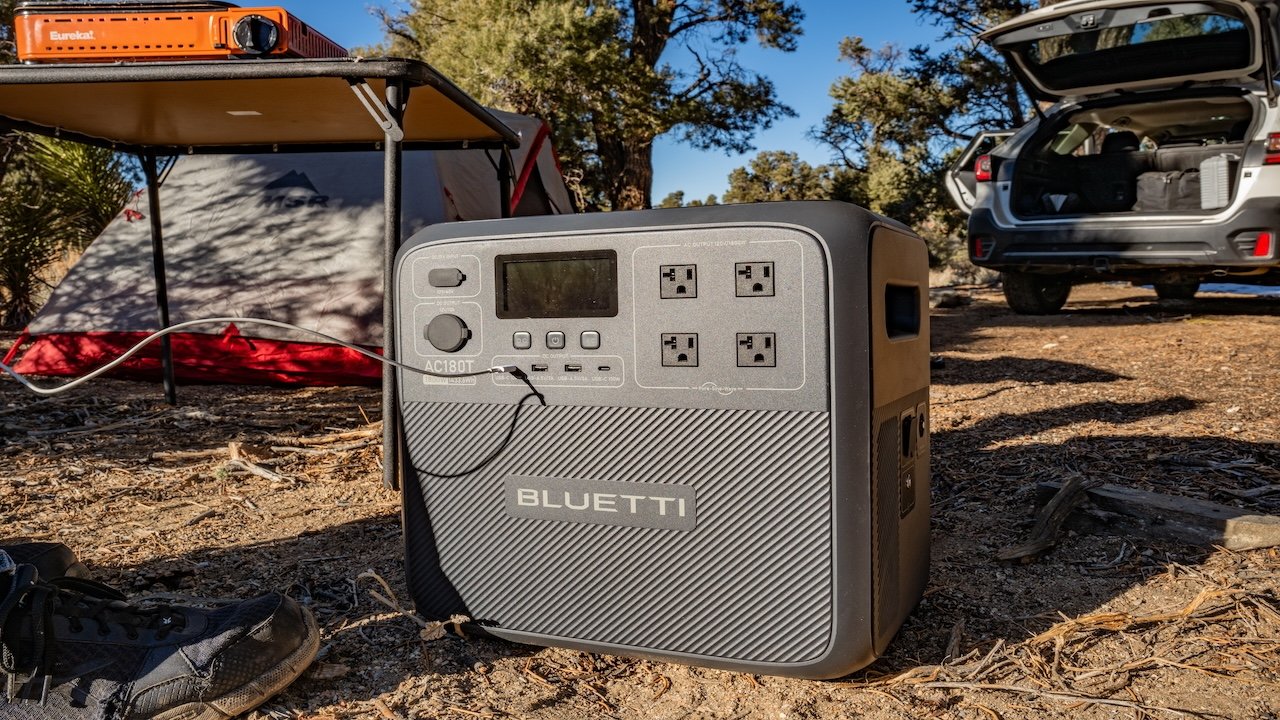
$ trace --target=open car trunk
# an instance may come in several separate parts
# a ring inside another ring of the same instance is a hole
[[[1012,211],[1021,218],[1071,215],[1212,214],[1230,205],[1237,187],[1245,145],[1256,112],[1253,100],[1239,93],[1208,94],[1172,94],[1139,103],[1125,104],[1113,100],[1083,105],[1050,121],[1023,147],[1012,174]]]
[[[1044,100],[1097,96],[1114,92],[1183,87],[1195,83],[1270,81],[1276,69],[1277,49],[1273,40],[1277,10],[1275,0],[1202,0],[1163,2],[1159,0],[1081,0],[1049,4],[992,28],[980,35],[1008,58],[1012,70],[1033,98]]]

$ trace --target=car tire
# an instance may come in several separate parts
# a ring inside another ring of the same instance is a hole
[[[1159,299],[1164,300],[1183,301],[1193,299],[1198,291],[1201,283],[1197,281],[1187,281],[1183,282],[1154,282],[1154,289]]]
[[[1046,315],[1058,313],[1065,304],[1072,287],[1071,281],[1065,277],[1015,272],[1001,272],[1003,292],[1008,305],[1015,313],[1027,315]]]

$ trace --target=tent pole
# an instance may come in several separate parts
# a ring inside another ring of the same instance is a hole
[[[510,148],[504,146],[501,151],[498,171],[501,202],[500,217],[507,218],[512,217],[514,210],[511,206],[512,196],[512,173],[513,165]]]
[[[139,156],[147,183],[155,281],[155,289],[160,329],[166,329],[170,324],[166,278],[157,166],[157,156],[151,153],[146,153]],[[176,387],[170,335],[166,335],[161,338],[163,384],[166,400],[171,405],[177,405]]]
[[[408,92],[408,88],[402,79],[387,82],[385,93],[386,109],[395,126],[386,129],[384,143],[384,243],[383,356],[389,359],[395,359],[394,261],[402,240],[403,140],[402,127]],[[398,406],[398,394],[395,369],[384,363],[382,388],[384,436],[383,452],[384,486],[394,490],[400,489],[403,473],[401,453],[403,431]]]

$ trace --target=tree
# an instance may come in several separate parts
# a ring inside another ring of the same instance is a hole
[[[131,195],[135,174],[122,156],[109,150],[37,136],[14,134],[10,139],[10,156],[0,183],[0,327],[23,326],[35,313],[50,284],[46,274],[50,266],[69,252],[81,250],[112,220]]]
[[[681,189],[670,193],[656,206],[660,208],[678,208],[684,206],[684,198],[685,194]]]
[[[747,152],[755,132],[794,112],[777,100],[773,84],[763,76],[741,66],[735,49],[753,38],[759,45],[784,51],[794,50],[803,14],[797,5],[783,0],[609,0],[411,0],[403,13],[382,13],[389,40],[379,51],[422,58],[484,103],[517,112],[537,115],[551,122],[565,175],[575,184],[579,200],[588,208],[632,209],[651,206],[652,152],[655,138],[673,132],[694,148]],[[691,70],[679,69],[671,57],[675,51],[684,50]]]
[[[0,0],[0,64],[11,64],[17,61],[14,19],[14,14],[17,0]]]
[[[831,168],[824,165],[816,168],[801,160],[795,152],[766,151],[760,153],[750,161],[749,166],[735,169],[729,175],[729,188],[722,198],[725,203],[740,203],[793,200],[825,199],[831,196],[832,176]]]
[[[124,206],[138,177],[134,166],[121,155],[105,149],[10,131],[0,135],[0,327],[23,326],[35,313],[50,283],[46,275],[51,265],[69,252],[80,250],[93,240]],[[0,65],[17,62],[13,20],[16,0],[0,0]]]
[[[0,184],[5,199],[0,205],[0,314],[0,327],[19,327],[25,324],[39,308],[39,299],[46,284],[39,273],[62,255],[68,237],[72,234],[70,217],[57,213],[47,192],[39,184],[30,182],[35,177],[25,168],[13,167]],[[10,200],[21,195],[21,200]]]
[[[920,46],[905,50],[892,45],[873,50],[859,37],[846,38],[840,45],[840,56],[852,66],[852,73],[836,81],[831,90],[834,108],[812,135],[830,147],[837,167],[832,196],[860,203],[918,228],[930,242],[935,255],[948,255],[964,219],[946,197],[941,180],[959,148],[981,130],[1015,127],[1023,123],[1030,104],[1002,59],[975,36],[996,23],[1031,10],[1030,0],[910,0],[915,12],[941,29],[941,50]]]
[[[717,196],[713,194],[708,195],[704,200],[695,199],[685,202],[685,194],[681,189],[670,193],[656,206],[660,208],[671,208],[713,206],[719,204]]]

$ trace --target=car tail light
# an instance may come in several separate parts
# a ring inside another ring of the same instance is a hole
[[[992,238],[985,236],[976,235],[970,237],[970,243],[971,255],[973,259],[982,260],[987,259],[991,254],[994,249],[995,244]]]
[[[1276,233],[1269,231],[1249,231],[1235,235],[1232,239],[1238,253],[1243,257],[1261,259],[1270,258],[1276,246]]]
[[[1252,255],[1253,257],[1264,258],[1271,256],[1273,241],[1273,234],[1269,232],[1262,232],[1258,234],[1256,242],[1254,246]]]
[[[1272,133],[1267,136],[1265,152],[1264,164],[1269,165],[1280,164],[1280,133]]]
[[[982,155],[977,158],[974,168],[976,181],[981,182],[990,182],[993,178],[993,164],[991,155]],[[1280,149],[1278,149],[1276,162],[1280,164]],[[1276,134],[1277,142],[1280,145],[1280,134]]]

